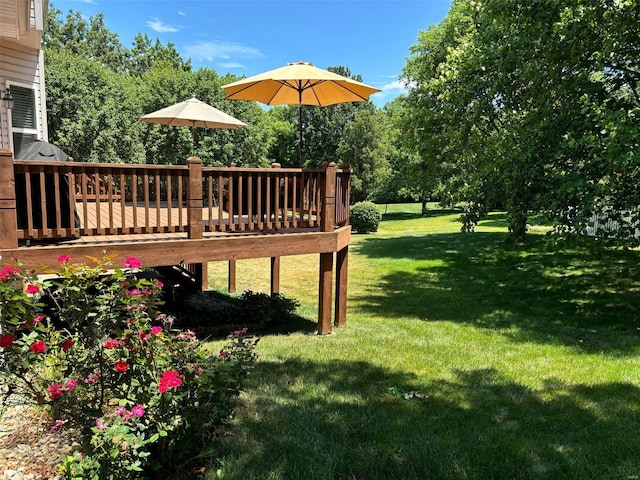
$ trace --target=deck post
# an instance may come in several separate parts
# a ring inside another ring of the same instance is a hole
[[[203,235],[202,209],[203,205],[202,172],[202,163],[200,157],[189,157],[186,162],[188,169],[187,209],[188,227],[188,239],[202,239]],[[197,263],[195,266],[195,272],[194,279],[200,290],[204,290],[208,288],[207,265],[202,263]]]
[[[324,182],[322,196],[321,227],[321,232],[333,232],[335,225],[336,190],[336,166],[334,162],[332,162],[326,165],[325,170]]]
[[[334,321],[334,326],[346,326],[346,320],[347,295],[348,269],[348,252],[349,248],[348,245],[341,250],[337,252],[336,265],[336,293]]]
[[[0,248],[8,249],[18,248],[17,223],[17,216],[13,154],[10,150],[0,149]]]
[[[233,259],[228,261],[228,293],[236,293],[236,261],[237,260]]]
[[[320,253],[319,278],[319,295],[318,318],[318,325],[317,330],[320,335],[328,334],[332,332],[331,322],[332,310],[331,312],[332,290],[333,260],[333,253]]]
[[[280,257],[271,257],[271,295],[277,294],[281,291],[279,289],[280,281]]]
[[[187,161],[189,175],[188,180],[187,203],[188,227],[188,239],[201,239],[203,231],[202,214],[203,201],[202,180],[202,163],[200,158],[196,157],[189,157]]]
[[[333,253],[320,253],[319,280],[318,333],[323,334],[331,333],[331,324],[332,308],[331,310],[332,297]],[[333,232],[335,225],[335,203],[336,181],[336,166],[333,161],[325,166],[325,172],[322,196],[322,205],[320,225],[322,232]]]
[[[198,263],[194,264],[194,270],[195,272],[194,279],[196,283],[200,288],[201,291],[205,291],[209,289],[208,280],[208,263]]]

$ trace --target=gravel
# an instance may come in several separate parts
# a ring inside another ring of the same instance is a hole
[[[53,421],[48,414],[30,406],[24,405],[18,398],[12,397],[0,413],[0,480],[47,480],[59,479],[58,466],[63,458],[70,454],[78,444],[74,442],[72,432],[59,431],[54,433],[50,431]]]

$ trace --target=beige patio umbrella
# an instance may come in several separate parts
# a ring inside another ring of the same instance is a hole
[[[157,123],[172,126],[186,126],[191,128],[192,134],[192,155],[195,155],[195,137],[194,128],[225,128],[234,129],[246,126],[246,124],[227,114],[199,100],[194,96],[190,99],[170,106],[140,117],[142,122]]]
[[[299,143],[300,165],[302,167],[302,105],[325,106],[348,102],[356,102],[367,101],[370,95],[381,90],[332,72],[318,68],[309,62],[297,62],[260,74],[231,83],[223,86],[227,99],[253,100],[269,105],[299,105]]]

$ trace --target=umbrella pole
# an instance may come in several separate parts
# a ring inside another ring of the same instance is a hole
[[[195,121],[193,121],[193,124],[191,128],[192,136],[192,157],[195,157],[195,133],[194,129]]]
[[[302,124],[302,106],[303,105],[299,104],[299,165],[301,169],[303,166],[302,145],[303,145]]]

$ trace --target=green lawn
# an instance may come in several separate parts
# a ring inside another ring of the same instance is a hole
[[[243,405],[218,449],[223,462],[208,472],[207,479],[358,479],[631,479],[640,476],[640,293],[638,252],[608,251],[600,258],[584,246],[554,253],[544,248],[543,228],[532,228],[532,243],[514,248],[507,243],[503,214],[493,214],[472,234],[459,234],[458,213],[433,209],[427,218],[419,217],[419,205],[390,206],[376,235],[354,236],[350,255],[348,325],[325,337],[304,331],[288,335],[264,335],[257,349],[261,359],[242,398]],[[300,312],[314,323],[317,298],[317,256],[313,256],[282,259],[282,293],[301,302]],[[238,288],[268,291],[268,267],[238,262]],[[211,268],[211,284],[226,285],[224,264]]]

